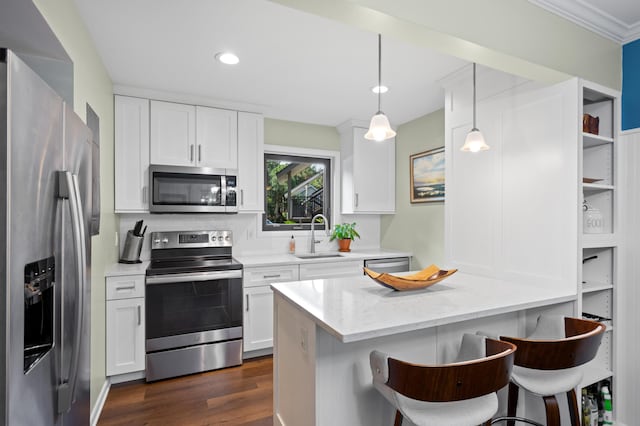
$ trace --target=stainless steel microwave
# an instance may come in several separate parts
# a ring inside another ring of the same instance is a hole
[[[236,170],[222,169],[157,165],[150,165],[150,213],[237,213],[238,209],[237,205],[236,188],[237,179]]]

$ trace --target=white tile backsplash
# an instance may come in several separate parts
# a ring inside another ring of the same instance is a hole
[[[144,225],[148,226],[141,255],[141,260],[148,260],[150,256],[150,232],[190,230],[231,230],[233,234],[234,245],[233,250],[234,255],[273,254],[284,253],[288,252],[288,243],[293,233],[296,241],[296,253],[309,252],[310,236],[310,231],[280,232],[267,233],[259,231],[259,216],[255,214],[235,214],[231,215],[219,214],[120,214],[120,254],[123,247],[127,231],[133,228],[137,220],[144,220]],[[362,237],[352,242],[351,250],[380,248],[380,215],[343,215],[339,222],[357,222],[356,229]],[[318,231],[315,238],[322,241],[316,245],[316,251],[337,251],[337,241],[329,242],[329,237],[322,231]]]

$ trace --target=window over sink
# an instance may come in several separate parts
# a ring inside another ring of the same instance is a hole
[[[314,156],[308,156],[277,153],[265,153],[264,157],[265,185],[264,191],[265,209],[262,220],[262,231],[310,230],[312,218],[317,214],[322,214],[331,220],[332,180],[331,159]],[[331,224],[325,224],[319,219],[315,225],[316,229],[323,229]]]

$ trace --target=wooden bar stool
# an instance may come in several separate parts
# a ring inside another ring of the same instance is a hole
[[[599,322],[560,316],[540,316],[534,333],[525,339],[501,336],[501,340],[515,344],[518,349],[515,355],[515,362],[509,387],[508,416],[513,417],[516,413],[519,387],[544,398],[547,426],[560,426],[560,414],[555,394],[566,393],[572,425],[579,426],[580,419],[575,390],[584,376],[580,366],[590,361],[595,357],[606,327]],[[514,425],[511,420],[508,425]]]
[[[404,417],[419,426],[426,425],[469,426],[489,423],[498,408],[498,400],[496,392],[508,384],[513,364],[516,348],[513,344],[470,334],[464,334],[459,354],[454,363],[438,365],[423,365],[413,364],[396,359],[378,351],[371,352],[370,359],[374,387],[396,408],[395,426],[400,426]]]

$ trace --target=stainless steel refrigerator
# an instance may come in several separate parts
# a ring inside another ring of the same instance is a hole
[[[70,107],[17,56],[9,50],[0,49],[0,259],[0,367],[0,418],[0,424],[17,425],[87,425],[90,417],[90,236],[92,176],[92,134]]]

